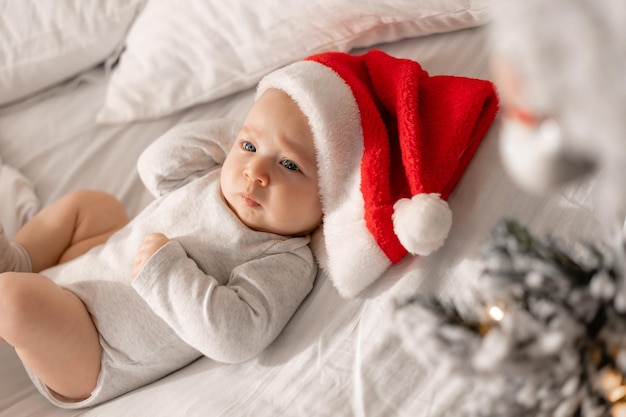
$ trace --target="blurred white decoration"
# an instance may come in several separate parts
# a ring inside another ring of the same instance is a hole
[[[493,20],[491,27],[491,41],[494,60],[494,76],[501,95],[505,119],[514,118],[521,113],[529,124],[524,131],[507,128],[502,136],[503,158],[506,167],[521,187],[533,192],[545,192],[586,173],[591,165],[598,168],[596,207],[608,227],[622,229],[626,215],[626,120],[624,113],[626,108],[626,24],[626,2],[609,0],[493,0],[492,4]]]
[[[506,170],[510,177],[520,186],[529,192],[537,194],[549,192],[557,185],[565,184],[586,174],[593,168],[593,161],[569,154],[562,137],[560,128],[554,119],[546,119],[535,125],[525,124],[518,120],[506,118],[502,120],[500,134],[500,153]]]

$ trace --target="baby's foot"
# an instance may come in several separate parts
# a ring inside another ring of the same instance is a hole
[[[11,271],[16,272],[31,272],[32,268],[30,258],[25,248],[18,243],[10,241],[6,235],[1,225],[0,226],[0,272],[7,272]]]

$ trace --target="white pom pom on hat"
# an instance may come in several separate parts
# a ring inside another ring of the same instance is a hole
[[[392,216],[395,232],[400,242],[410,253],[425,256],[430,254],[442,246],[448,234],[452,224],[452,213],[447,204],[436,192],[429,194],[417,194],[410,199],[403,198],[394,203],[394,212]]]
[[[426,256],[440,247],[448,235],[453,216],[445,200],[457,183],[495,117],[499,103],[493,85],[490,81],[445,75],[431,76],[415,61],[393,57],[379,50],[372,50],[362,55],[333,52],[318,54],[270,73],[259,82],[257,97],[270,87],[282,90],[294,100],[308,119],[313,135],[317,154],[318,178],[324,216],[321,245],[312,245],[317,258],[342,296],[349,298],[355,297],[382,275],[389,266],[400,261],[407,253]]]

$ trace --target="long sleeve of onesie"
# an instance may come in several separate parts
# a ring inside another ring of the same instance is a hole
[[[191,122],[176,126],[165,133],[146,148],[139,158],[137,164],[138,173],[144,184],[153,196],[159,197],[192,181],[221,166],[230,148],[231,141],[236,137],[239,127],[237,123],[229,119],[215,119],[217,120]]]
[[[220,285],[217,280],[201,271],[193,260],[189,259],[181,246],[175,241],[171,241],[156,252],[133,282],[133,286],[150,306],[183,340],[206,356],[218,361],[232,363],[246,360],[258,354],[276,338],[311,289],[317,271],[305,238],[295,238],[303,241],[300,249],[294,249],[293,239],[277,243],[266,252],[266,256],[250,261],[234,269],[227,285]],[[292,246],[287,251],[282,245]]]

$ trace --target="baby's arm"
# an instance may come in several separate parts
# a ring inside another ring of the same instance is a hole
[[[315,263],[307,246],[288,252],[270,254],[263,258],[251,261],[235,269],[227,285],[220,285],[216,279],[200,270],[195,262],[189,258],[179,243],[174,240],[161,247],[144,266],[132,282],[134,288],[160,317],[168,323],[184,341],[212,359],[222,362],[233,363],[244,361],[258,355],[277,337],[311,289],[316,275]]]
[[[199,177],[220,166],[223,162],[232,142],[238,133],[239,126],[236,122],[226,119],[219,119],[186,123],[173,128],[154,141],[140,156],[137,164],[138,172],[147,189],[156,197],[163,195]]]

